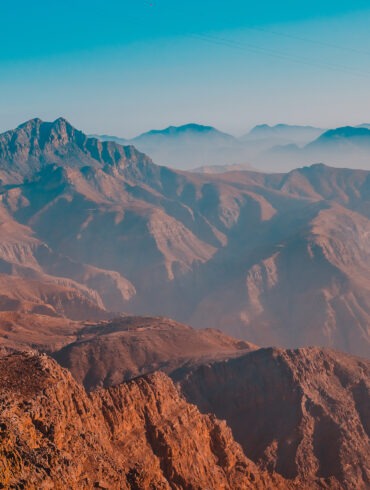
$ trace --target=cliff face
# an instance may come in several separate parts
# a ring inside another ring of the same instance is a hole
[[[229,424],[237,441],[241,443],[246,455],[261,466],[277,472],[287,478],[308,484],[310,488],[325,488],[368,489],[370,484],[370,469],[368,456],[370,452],[370,362],[340,353],[316,348],[294,350],[262,349],[235,359],[213,363],[193,369],[179,371],[176,375],[188,400],[197,404],[201,411],[214,413]]]
[[[0,358],[0,483],[3,488],[33,488],[78,489],[177,489],[202,490],[209,488],[220,490],[290,488],[289,484],[277,475],[270,476],[245,457],[240,447],[233,439],[230,431],[224,422],[220,422],[213,416],[201,415],[195,406],[189,404],[182,398],[169,378],[164,373],[156,373],[109,389],[93,392],[90,396],[75,382],[70,374],[44,355],[22,354],[16,353]]]

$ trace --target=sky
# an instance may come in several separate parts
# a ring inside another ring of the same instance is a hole
[[[33,117],[52,120],[62,116],[87,133],[110,134],[123,137],[132,137],[144,131],[193,122],[210,125],[239,136],[257,124],[266,123],[309,124],[326,128],[370,122],[370,29],[370,6],[368,0],[312,0],[308,2],[293,0],[267,0],[260,2],[245,0],[184,0],[107,0],[19,1],[0,0],[0,44],[0,132],[12,128]]]

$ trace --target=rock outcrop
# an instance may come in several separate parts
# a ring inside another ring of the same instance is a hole
[[[89,395],[75,382],[70,374],[44,355],[16,353],[0,358],[0,487],[7,488],[40,489],[47,488],[79,490],[97,488],[114,490],[134,489],[203,490],[207,488],[221,490],[294,488],[280,477],[258,469],[255,464],[246,458],[224,422],[220,422],[213,416],[201,415],[195,406],[188,404],[179,394],[170,379],[164,373],[155,373],[107,390],[99,390]]]
[[[127,316],[114,320],[80,327],[76,334],[77,340],[69,343],[59,350],[55,349],[52,355],[61,365],[69,369],[77,381],[84,385],[88,390],[101,386],[105,387],[115,385],[144,374],[150,373],[159,369],[169,374],[183,366],[193,366],[214,360],[233,357],[257,348],[252,344],[229,337],[219,331],[211,329],[197,330],[166,318],[140,317]]]
[[[356,358],[337,352],[315,348],[297,350],[261,349],[234,359],[209,364],[193,369],[181,369],[172,376],[178,380],[187,399],[198,406],[202,412],[212,412],[229,424],[237,441],[241,443],[246,455],[261,467],[278,473],[300,485],[306,484],[310,489],[333,488],[364,490],[370,486],[370,468],[368,456],[370,452],[370,363],[364,359]]]

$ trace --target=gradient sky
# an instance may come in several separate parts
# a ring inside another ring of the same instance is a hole
[[[209,124],[235,134],[242,134],[256,124],[271,123],[309,124],[327,127],[370,122],[370,8],[368,0],[343,1],[313,0],[309,2],[267,0],[260,2],[245,0],[190,0],[186,1],[164,0],[65,0],[61,2],[41,0],[34,2],[19,0],[16,5],[8,0],[0,0],[0,43],[0,131],[15,127],[23,121],[36,116],[49,121],[63,115],[77,127],[89,133],[103,133],[129,137],[149,129],[190,122]]]

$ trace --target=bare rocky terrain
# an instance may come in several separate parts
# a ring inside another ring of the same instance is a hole
[[[2,488],[40,489],[45,488],[66,489],[136,489],[140,490],[177,489],[202,490],[206,488],[238,490],[247,489],[297,488],[277,475],[261,470],[245,457],[240,447],[233,439],[230,429],[212,415],[201,415],[195,406],[189,404],[182,398],[169,378],[164,373],[157,373],[105,390],[100,390],[88,395],[69,373],[44,355],[12,354],[0,359],[0,484]]]
[[[370,355],[370,172],[315,165],[283,174],[264,174],[248,171],[204,174],[175,171],[157,165],[133,147],[89,138],[61,118],[49,124],[36,119],[0,136],[0,489],[70,488],[211,490],[266,489],[317,489],[366,490],[370,485],[369,453]]]
[[[93,344],[93,350],[72,350],[68,359],[73,374],[86,384],[88,392],[65,370],[44,354],[2,350],[0,357],[0,483],[6,488],[44,488],[65,488],[57,484],[62,481],[70,488],[166,488],[213,489],[282,488],[365,490],[370,484],[369,448],[370,365],[368,361],[332,351],[315,348],[295,350],[244,348],[228,338],[218,338],[217,332],[204,332],[191,340],[196,353],[185,362],[168,354],[174,347],[174,337],[178,335],[178,346],[191,333],[173,324],[153,324],[153,346],[148,354],[149,323],[140,329],[143,320],[130,318],[132,333],[116,343],[125,343],[125,350],[97,350],[94,338],[84,342]],[[159,347],[166,335],[171,338],[166,354]],[[159,370],[153,371],[153,357],[157,349],[156,366]],[[85,376],[87,363],[93,376]],[[93,383],[107,387],[96,389]],[[213,357],[210,346],[213,342]],[[172,380],[162,371],[167,371]]]
[[[150,159],[133,147],[89,138],[61,118],[49,124],[36,119],[0,136],[0,310],[52,315],[75,320],[104,320],[121,313],[168,316],[197,327],[214,327],[261,346],[278,345],[285,347],[320,345],[363,356],[369,356],[370,292],[369,274],[370,192],[370,172],[332,168],[319,164],[282,174],[267,174],[238,171],[215,175],[186,173],[154,165]]]
[[[68,344],[59,350],[54,349],[52,355],[61,365],[68,368],[76,379],[88,389],[115,385],[141,375],[146,374],[159,370],[170,373],[182,367],[199,365],[210,361],[237,356],[258,348],[252,344],[229,337],[219,331],[210,329],[202,330],[195,330],[190,327],[165,318],[139,317],[125,317],[111,321],[90,325],[83,326],[77,333],[77,340]]]
[[[333,351],[316,348],[288,350],[270,348],[257,350],[236,358],[181,370],[172,376],[178,381],[186,398],[197,405],[203,413],[211,412],[228,422],[236,439],[242,446],[246,455],[265,469],[277,472],[286,478],[307,485],[310,489],[329,488],[366,489],[370,487],[370,466],[368,456],[370,452],[370,361]]]

